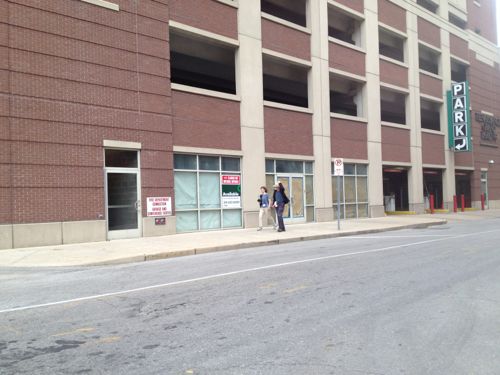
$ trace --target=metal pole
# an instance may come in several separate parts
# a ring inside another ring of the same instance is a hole
[[[337,176],[337,203],[338,215],[337,213],[338,221],[338,229],[340,232],[340,176]]]

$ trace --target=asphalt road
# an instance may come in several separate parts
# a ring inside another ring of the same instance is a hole
[[[302,374],[454,374],[500,374],[500,219],[490,219],[435,227],[423,230],[409,230],[362,236],[313,241],[118,266],[56,269],[0,269],[0,374]]]

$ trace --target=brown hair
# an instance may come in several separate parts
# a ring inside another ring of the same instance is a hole
[[[263,189],[267,194],[267,188],[265,186],[261,186],[260,189]]]

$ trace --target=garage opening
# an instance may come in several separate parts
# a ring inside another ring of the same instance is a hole
[[[284,104],[308,108],[308,68],[294,64],[285,60],[264,55],[263,58],[263,90],[264,100]]]
[[[180,84],[210,90],[233,94],[236,94],[235,65],[235,47],[231,46],[203,37],[193,34],[173,29],[170,30],[171,78],[172,83]]]
[[[435,209],[444,209],[443,188],[443,184],[442,171],[435,169],[424,169],[423,172],[424,194],[425,209],[430,209],[431,196],[433,196]]]
[[[467,171],[455,171],[455,180],[456,192],[458,208],[462,209],[462,201],[461,196],[464,195],[464,208],[469,208],[472,206],[471,185],[471,173]]]
[[[408,172],[406,168],[400,167],[388,167],[383,169],[383,184],[384,204],[386,212],[405,211],[409,211],[408,184]]]
[[[261,0],[261,10],[262,12],[295,24],[305,27],[307,26],[306,7],[306,0]]]

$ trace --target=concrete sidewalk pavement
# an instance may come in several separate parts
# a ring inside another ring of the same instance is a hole
[[[398,229],[406,227],[425,226],[444,223],[442,219],[428,216],[420,217],[393,217],[341,221],[341,231],[337,231],[337,222],[301,224],[287,226],[287,231],[279,233],[269,227],[260,232],[255,229],[241,229],[221,231],[188,233],[159,237],[149,237],[133,239],[77,244],[38,247],[7,250],[0,251],[0,266],[23,267],[50,266],[69,266],[111,264],[133,262],[204,253],[209,252],[299,241],[309,239],[315,239],[358,234]]]
[[[494,212],[490,211],[453,214],[398,216],[351,220],[342,220],[341,225],[341,231],[337,231],[337,222],[312,223],[291,225],[286,226],[288,231],[279,233],[268,227],[261,231],[254,229],[240,229],[220,231],[188,233],[159,237],[149,237],[133,239],[88,243],[4,250],[0,250],[0,267],[39,267],[100,265],[136,262],[219,251],[277,244],[307,240],[330,238],[410,228],[423,228],[433,225],[443,224],[450,220],[469,220],[491,218],[500,216],[500,209]]]

